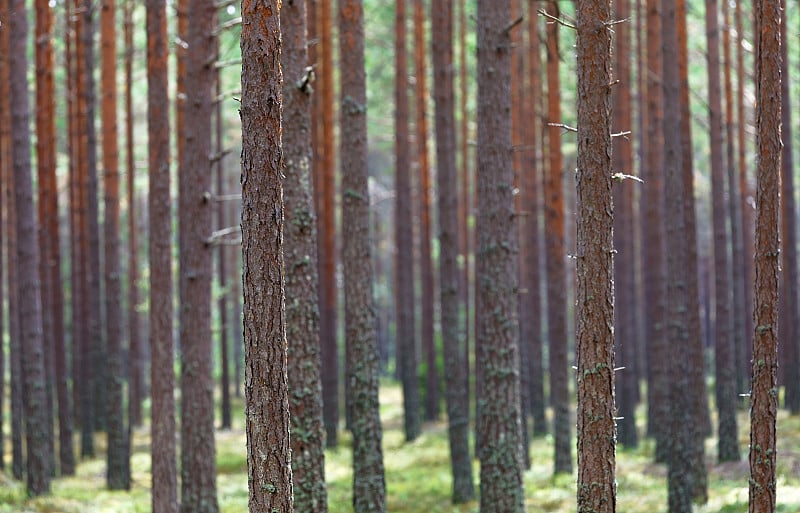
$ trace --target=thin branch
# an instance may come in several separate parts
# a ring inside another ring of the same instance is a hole
[[[228,29],[241,25],[242,21],[242,16],[234,18],[225,22],[220,25],[214,30],[213,35],[218,35],[222,32]]]
[[[242,64],[242,59],[240,58],[230,59],[232,60],[222,61],[216,61],[213,66],[217,69],[224,68],[224,67],[240,65]]]
[[[537,12],[541,15],[549,19],[553,22],[557,23],[573,30],[577,30],[576,26],[565,21],[557,17],[551,15],[542,9],[539,9]]]
[[[507,25],[503,30],[504,34],[507,34],[524,20],[524,18],[521,14],[520,16]]]
[[[619,137],[625,137],[623,138],[627,139],[629,138],[627,136],[631,134],[631,133],[630,129],[629,131],[625,131],[616,133],[612,133],[611,136],[612,138]]]
[[[205,240],[205,243],[209,245],[235,245],[241,243],[241,227],[237,225],[217,230],[212,232],[211,236]],[[234,234],[239,234],[237,239],[229,239],[228,236]]]
[[[628,179],[630,179],[636,181],[640,183],[644,183],[644,181],[640,178],[634,175],[632,175],[621,173],[614,173],[611,178],[620,181],[622,181]]]
[[[561,123],[548,123],[548,126],[561,128],[569,132],[576,132],[577,134],[577,128],[569,126],[565,124]]]

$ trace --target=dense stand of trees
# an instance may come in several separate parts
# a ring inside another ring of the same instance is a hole
[[[776,0],[753,3],[704,1],[704,19],[687,0],[580,0],[576,2],[405,0],[378,6],[371,0],[341,0],[334,28],[331,2],[322,0],[246,3],[239,7],[206,0],[179,0],[173,22],[165,2],[35,1],[32,31],[24,0],[0,0],[1,294],[9,316],[0,315],[1,408],[8,409],[11,474],[33,496],[49,493],[51,478],[76,473],[74,433],[80,429],[80,457],[95,458],[97,432],[105,432],[106,486],[123,491],[131,487],[131,434],[150,419],[153,511],[217,512],[214,391],[221,387],[220,427],[235,430],[235,397],[244,390],[250,511],[327,511],[323,449],[337,445],[342,427],[352,432],[354,509],[357,513],[387,510],[379,397],[380,376],[394,365],[402,384],[405,440],[412,443],[445,408],[455,504],[475,499],[470,438],[474,426],[481,511],[524,512],[523,473],[532,463],[528,439],[552,432],[554,474],[573,472],[571,436],[577,436],[578,510],[616,511],[615,443],[634,448],[643,436],[655,439],[653,460],[667,465],[668,511],[681,513],[709,500],[705,439],[715,435],[719,462],[740,459],[737,412],[750,391],[750,511],[776,510],[776,420],[780,397],[791,414],[800,411],[798,275],[791,103],[790,9]],[[394,28],[394,66],[377,66],[365,19]],[[241,179],[224,157],[234,151],[231,96],[241,116]],[[704,34],[705,69],[696,74],[688,55],[698,32]],[[751,162],[747,127],[754,118],[758,158]],[[366,94],[372,66],[388,87]],[[708,96],[696,103],[691,82],[701,75]],[[170,52],[176,57],[175,93],[167,86]],[[647,403],[646,432],[635,423],[639,402]],[[754,83],[744,60],[754,47]]]

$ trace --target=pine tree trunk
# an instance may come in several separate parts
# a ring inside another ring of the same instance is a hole
[[[148,93],[149,187],[148,191],[150,299],[151,391],[152,483],[152,510],[166,513],[177,513],[177,473],[175,435],[176,430],[174,388],[173,308],[172,249],[169,148],[169,103],[168,99],[166,7],[164,0],[148,0],[146,5]]]
[[[706,24],[709,101],[709,117],[711,161],[712,203],[715,309],[714,343],[715,351],[715,388],[718,413],[718,457],[720,461],[738,461],[738,438],[736,424],[736,402],[732,322],[732,297],[729,285],[732,280],[731,268],[728,256],[728,234],[727,229],[728,209],[725,200],[725,174],[723,156],[723,130],[720,73],[718,8],[716,0],[706,0]]]
[[[396,248],[394,290],[396,315],[396,347],[403,391],[405,441],[414,441],[420,434],[420,409],[417,370],[418,364],[416,335],[414,285],[413,224],[411,200],[411,179],[409,127],[408,76],[406,33],[406,9],[404,0],[397,0],[396,5],[395,38],[395,59],[396,73],[395,96],[395,241]]]
[[[245,365],[245,386],[249,505],[250,512],[273,511],[293,511],[290,439],[290,415],[287,378],[287,350],[284,275],[282,174],[284,165],[281,142],[281,117],[282,93],[280,3],[269,0],[261,3],[247,3],[243,5],[241,43],[242,59],[242,193],[243,201],[242,216]]]
[[[637,363],[635,357],[636,334],[635,267],[634,222],[633,195],[636,184],[633,180],[620,178],[613,184],[614,230],[613,236],[615,253],[614,260],[614,336],[618,363],[624,368],[618,376],[619,408],[618,440],[623,446],[634,447],[638,446],[635,412],[637,401]],[[614,79],[620,82],[613,92],[614,134],[632,130],[631,99],[632,84],[630,66],[630,22],[624,22],[614,26],[615,49]],[[613,172],[632,176],[634,164],[632,144],[630,138],[620,136],[613,138]],[[625,20],[629,18],[629,0],[617,0],[614,5],[614,19]]]
[[[26,48],[28,33],[27,9],[23,0],[11,0],[9,26],[9,69],[10,81],[13,181],[16,239],[16,252],[14,256],[17,260],[19,333],[23,387],[26,445],[26,493],[30,496],[38,496],[49,492],[51,470],[53,465],[51,447],[48,443],[48,434],[52,429],[51,416],[46,409],[45,381],[46,377],[39,274],[39,253],[37,241],[37,221],[34,205],[31,163],[31,144],[29,126],[30,117],[27,80],[28,62]]]
[[[311,179],[311,100],[312,86],[309,82],[305,6],[303,2],[286,2],[281,11],[282,53],[281,59],[284,77],[283,101],[283,143],[285,162],[283,197],[285,203],[284,238],[285,262],[287,267],[285,288],[288,301],[286,305],[286,325],[288,344],[288,386],[293,391],[290,398],[292,458],[292,473],[295,510],[316,513],[327,513],[327,497],[324,473],[324,433],[320,371],[320,345],[316,249],[317,240],[315,211],[313,205]]]
[[[215,30],[218,21],[214,0],[189,0],[185,84],[186,98],[183,106],[184,132],[178,136],[183,139],[183,153],[179,173],[179,264],[181,376],[181,512],[186,513],[216,513],[218,509],[216,486],[216,465],[215,456],[211,318],[211,284],[213,271],[212,244],[208,242],[211,233],[213,205],[206,197],[212,183],[211,146],[212,94],[216,70],[213,61],[217,53]]]
[[[563,188],[563,163],[561,149],[561,127],[549,126],[547,130],[548,134],[549,168],[545,180],[544,200],[545,204],[545,238],[548,242],[545,254],[546,260],[548,310],[547,317],[549,354],[550,402],[554,412],[555,456],[555,473],[570,473],[572,469],[568,382],[566,298],[567,280],[565,258],[565,212]],[[548,123],[561,124],[558,34],[558,24],[548,23],[547,31]],[[558,17],[560,13],[556,1],[549,1],[546,8],[549,15]]]
[[[432,58],[435,111],[436,158],[438,163],[437,188],[439,215],[439,272],[442,339],[444,348],[445,376],[445,396],[447,412],[451,470],[453,477],[453,502],[458,504],[470,501],[474,496],[474,489],[469,441],[469,392],[466,356],[466,334],[462,335],[459,329],[458,316],[460,298],[458,293],[459,273],[457,262],[459,221],[458,216],[456,182],[457,178],[455,137],[453,49],[452,45],[453,27],[453,0],[433,0],[431,4],[432,36]]]
[[[478,0],[478,156],[477,177],[478,199],[476,262],[476,358],[481,378],[480,408],[478,421],[480,472],[480,507],[482,512],[517,513],[524,511],[524,495],[522,479],[522,447],[518,336],[518,259],[516,216],[514,210],[510,112],[511,106],[511,43],[508,31],[511,1]]]
[[[774,513],[776,509],[776,426],[778,403],[777,385],[778,301],[780,252],[779,223],[781,152],[781,95],[780,91],[781,63],[780,0],[762,0],[755,3],[755,30],[759,35],[756,47],[756,85],[757,147],[758,151],[755,241],[754,331],[752,368],[749,500],[749,513]]]
[[[612,30],[606,21],[612,18],[611,1],[580,0],[577,4],[578,152],[577,161],[577,322],[576,339],[577,365],[577,411],[578,467],[577,494],[578,512],[612,513],[616,511],[615,447],[616,434],[615,417],[614,295],[612,174],[611,109],[611,56]],[[620,60],[627,56],[627,28],[623,22],[613,28],[617,36]],[[623,89],[618,92],[627,107],[630,98],[625,98],[629,82],[627,66],[623,65],[618,70]],[[629,123],[631,115],[623,108],[621,113],[622,123]],[[614,16],[628,15],[624,1]],[[629,295],[633,290],[632,283],[623,283]],[[621,164],[631,155],[629,145]]]

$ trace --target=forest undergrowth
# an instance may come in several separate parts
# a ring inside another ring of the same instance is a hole
[[[383,421],[388,510],[393,513],[478,513],[478,501],[455,507],[450,501],[451,487],[446,422],[426,423],[421,437],[411,443],[404,443],[401,387],[397,384],[383,381],[381,389],[381,417]],[[150,446],[149,427],[134,429],[131,461],[133,484],[130,492],[108,491],[105,482],[105,435],[96,435],[97,458],[84,460],[78,464],[76,477],[54,479],[52,495],[26,500],[24,483],[14,481],[0,471],[0,512],[77,513],[150,513]],[[628,513],[666,513],[666,466],[652,463],[654,446],[650,440],[646,440],[636,451],[617,447],[617,511]],[[742,458],[740,462],[716,464],[716,438],[706,440],[706,459],[709,472],[709,504],[696,506],[695,513],[730,513],[747,511],[747,499],[749,418],[746,409],[739,412],[739,429]],[[525,472],[525,491],[528,512],[575,512],[575,475],[552,476],[553,440],[549,437],[535,438],[531,444],[532,468]],[[247,510],[248,498],[244,417],[234,415],[233,430],[217,431],[218,494],[221,513],[240,513]],[[800,513],[800,417],[791,417],[781,410],[778,421],[778,513]],[[330,513],[351,513],[351,459],[349,434],[341,433],[339,448],[325,451]],[[640,432],[644,431],[644,409],[638,412]],[[243,403],[239,400],[233,403],[234,411],[243,411]],[[479,468],[476,460],[474,468],[477,483]]]

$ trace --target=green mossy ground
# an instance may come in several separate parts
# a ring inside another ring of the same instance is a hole
[[[381,393],[388,508],[391,513],[469,513],[478,511],[477,501],[456,507],[450,503],[451,486],[445,422],[426,424],[422,435],[414,443],[405,444],[402,429],[401,389],[397,384],[383,382]],[[95,440],[99,458],[80,462],[76,477],[55,479],[51,496],[29,500],[25,500],[24,485],[0,473],[0,512],[85,513],[145,513],[150,511],[150,485],[149,430],[145,428],[134,432],[132,465],[133,485],[131,492],[111,492],[105,488],[105,437],[99,434]],[[638,450],[619,449],[617,457],[618,511],[628,513],[666,513],[665,467],[652,463],[653,444],[647,440]],[[534,439],[531,449],[533,468],[525,473],[527,510],[531,512],[575,512],[575,476],[552,476],[552,438]],[[716,439],[709,439],[706,444],[710,491],[709,504],[696,507],[696,513],[739,513],[747,510],[747,449],[749,418],[743,410],[739,417],[743,460],[737,463],[715,464]],[[218,494],[222,513],[242,513],[247,511],[248,498],[243,415],[235,415],[233,431],[217,431]],[[782,410],[779,416],[778,491],[778,513],[800,513],[800,417],[791,418]],[[351,512],[350,435],[342,434],[340,448],[326,452],[326,472],[331,513]],[[234,409],[242,412],[242,402],[235,402]],[[644,411],[639,411],[641,430]],[[477,479],[478,464],[474,468]]]

